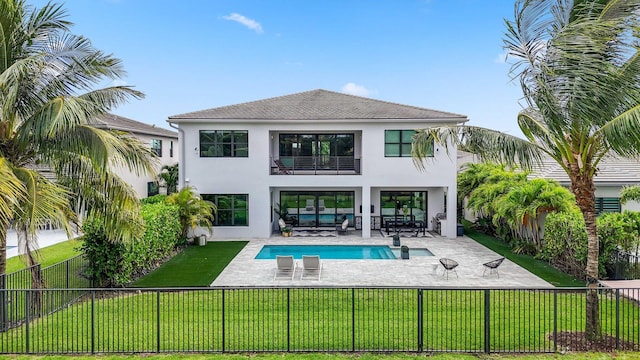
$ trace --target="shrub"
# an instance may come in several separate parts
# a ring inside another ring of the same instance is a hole
[[[84,240],[82,248],[89,261],[89,267],[86,274],[93,280],[95,285],[100,287],[121,286],[131,282],[136,275],[156,266],[159,262],[166,258],[176,247],[184,243],[184,239],[180,237],[181,227],[179,219],[179,207],[162,203],[142,205],[141,213],[145,226],[144,236],[129,243],[116,242],[106,237],[103,222],[99,219],[89,219],[83,224]]]
[[[165,202],[165,201],[168,196],[164,194],[159,194],[145,198],[141,200],[141,204],[152,204],[161,203]]]
[[[580,278],[584,278],[585,272],[587,253],[587,236],[585,224],[582,214],[578,211],[570,211],[547,214],[544,227],[544,235],[543,248],[539,255],[553,266],[563,271]]]

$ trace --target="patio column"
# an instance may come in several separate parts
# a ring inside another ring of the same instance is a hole
[[[445,236],[451,239],[455,239],[457,236],[457,187],[454,181],[454,185],[450,185],[446,190],[447,198],[447,219],[446,228],[443,233]]]
[[[370,212],[371,198],[371,188],[368,186],[363,186],[361,190],[361,194],[362,200],[361,204],[362,208],[362,228],[361,232],[362,234],[362,238],[371,238],[371,216]]]

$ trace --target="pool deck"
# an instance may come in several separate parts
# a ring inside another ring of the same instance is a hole
[[[407,260],[343,260],[321,259],[323,266],[321,279],[300,279],[302,262],[296,259],[298,266],[293,280],[283,279],[274,280],[276,260],[258,260],[254,258],[264,245],[270,244],[361,245],[392,245],[391,238],[375,237],[365,239],[358,236],[348,235],[344,236],[316,238],[312,237],[298,238],[273,237],[268,239],[250,240],[246,247],[241,251],[211,285],[225,287],[259,286],[272,287],[312,286],[403,287],[444,287],[467,288],[512,288],[516,287],[539,288],[552,288],[552,285],[506,259],[499,268],[499,277],[494,274],[483,276],[484,268],[482,264],[501,256],[465,236],[449,239],[440,237],[420,238],[402,238],[401,243],[412,248],[428,248],[435,256],[414,256]],[[443,276],[443,268],[437,260],[443,257],[454,259],[460,264],[456,269],[459,277],[450,272],[448,279]]]

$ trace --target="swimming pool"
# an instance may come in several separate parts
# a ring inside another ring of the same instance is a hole
[[[409,256],[434,256],[434,255],[429,249],[425,248],[409,248]],[[392,251],[397,257],[401,257],[401,249],[399,248],[393,248]]]
[[[361,245],[264,245],[255,258],[256,259],[275,259],[277,255],[292,255],[296,259],[301,259],[303,255],[319,255],[321,259],[398,259],[391,250],[389,246]]]

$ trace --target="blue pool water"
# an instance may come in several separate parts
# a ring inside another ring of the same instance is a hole
[[[255,259],[275,259],[277,255],[292,255],[296,259],[301,259],[303,255],[319,255],[321,259],[398,259],[391,250],[389,246],[349,245],[265,245],[257,255]]]

